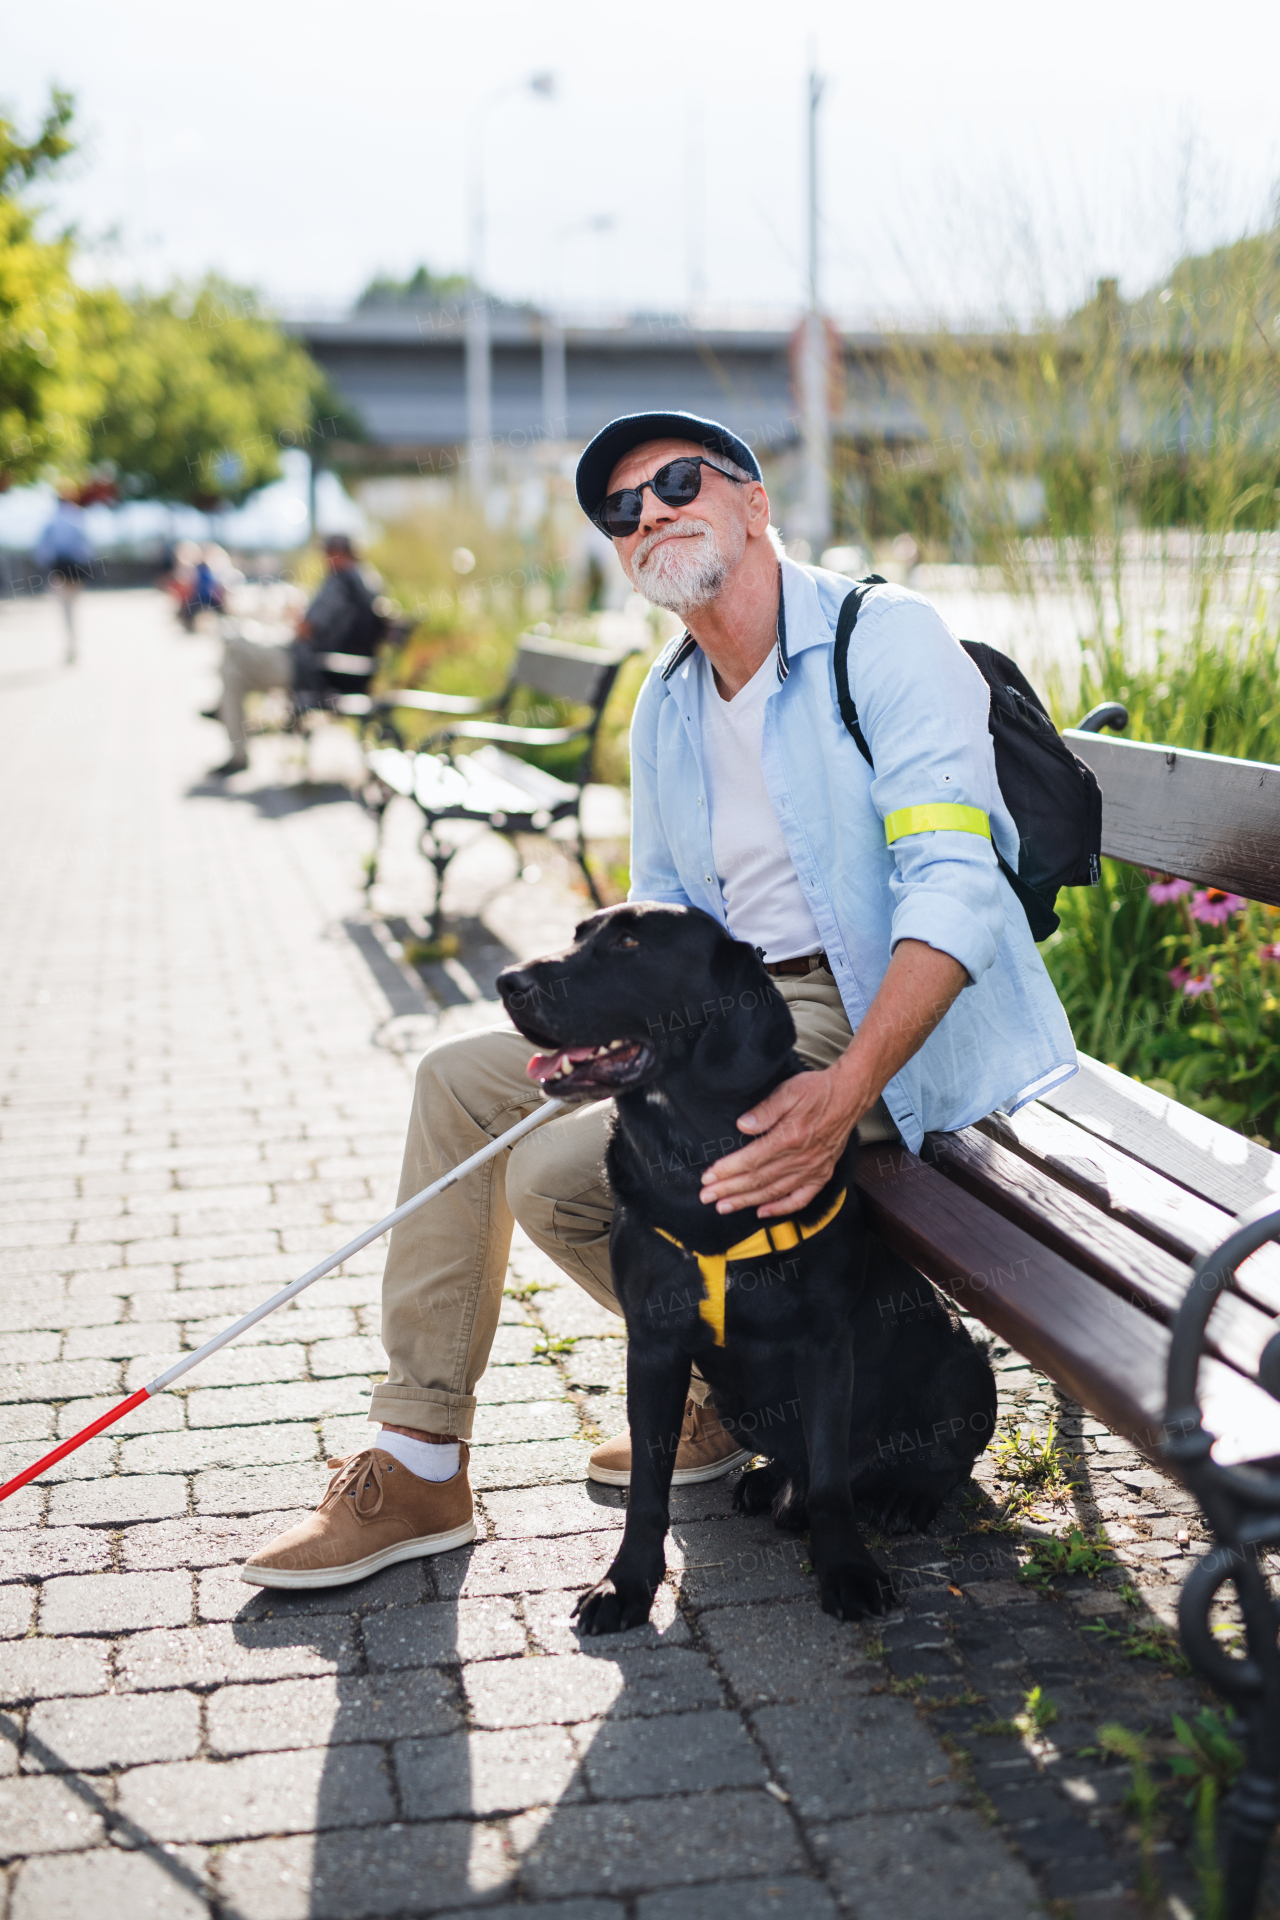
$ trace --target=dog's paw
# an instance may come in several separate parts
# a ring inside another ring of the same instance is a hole
[[[748,1470],[741,1478],[732,1493],[732,1508],[741,1515],[756,1516],[769,1512],[779,1489],[779,1477],[776,1469],[772,1465]]]
[[[643,1585],[617,1582],[608,1576],[579,1598],[572,1613],[582,1634],[592,1636],[616,1633],[648,1622],[653,1594]]]
[[[894,1591],[889,1575],[872,1560],[843,1561],[818,1570],[819,1599],[824,1612],[844,1621],[854,1621],[889,1611],[895,1603]]]

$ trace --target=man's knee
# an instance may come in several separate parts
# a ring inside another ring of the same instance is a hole
[[[419,1062],[415,1078],[415,1101],[429,1103],[443,1094],[480,1118],[480,1110],[511,1093],[518,1095],[526,1091],[512,1075],[512,1043],[518,1037],[502,1030],[459,1033],[431,1043]],[[539,1097],[531,1083],[527,1083],[527,1104],[531,1104]]]

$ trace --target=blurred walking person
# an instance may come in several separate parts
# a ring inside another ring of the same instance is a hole
[[[41,534],[33,555],[35,566],[47,579],[47,583],[61,604],[65,626],[65,664],[72,667],[77,661],[76,605],[84,583],[93,576],[97,556],[86,527],[76,488],[67,482],[59,488],[59,499],[53,515]]]

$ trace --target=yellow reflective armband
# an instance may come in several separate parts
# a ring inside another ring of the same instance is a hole
[[[943,803],[900,808],[885,817],[886,843],[891,846],[898,838],[925,832],[948,830],[972,833],[991,840],[989,819],[984,811],[975,807]]]

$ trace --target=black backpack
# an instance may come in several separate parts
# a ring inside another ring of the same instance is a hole
[[[1045,940],[1060,924],[1054,908],[1058,890],[1064,886],[1096,884],[1100,877],[1102,794],[1093,771],[1074,755],[1057,732],[1042,701],[1013,661],[987,644],[960,642],[990,689],[989,724],[1001,794],[1019,832],[1019,871],[1015,872],[994,847],[1000,869],[1022,903],[1035,941]],[[868,576],[847,595],[838,616],[834,653],[836,687],[842,720],[867,762],[873,764],[850,691],[848,658],[851,636],[868,589],[884,582],[881,576]]]

